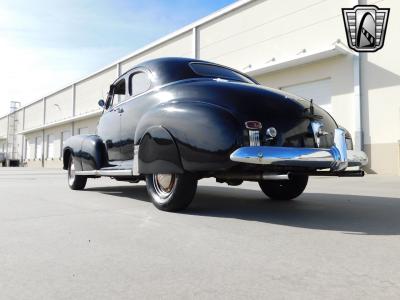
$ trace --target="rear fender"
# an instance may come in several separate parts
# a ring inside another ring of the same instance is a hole
[[[199,101],[186,100],[166,103],[155,107],[142,116],[136,129],[135,138],[135,145],[141,144],[141,139],[149,127],[161,125],[173,138],[179,153],[183,169],[190,172],[224,170],[238,164],[230,160],[230,154],[243,144],[243,130],[234,116],[227,110],[219,106]]]
[[[141,139],[138,156],[139,158],[138,165],[140,174],[167,173],[183,173],[183,168],[181,163],[179,151],[172,136],[166,129],[161,126],[153,126],[148,129]]]

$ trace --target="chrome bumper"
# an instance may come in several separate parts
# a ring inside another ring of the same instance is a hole
[[[335,129],[334,146],[328,149],[320,148],[304,148],[286,147],[260,146],[242,147],[233,152],[229,157],[233,161],[252,164],[267,165],[295,167],[306,167],[316,169],[325,169],[329,168],[333,171],[340,171],[344,170],[348,167],[357,166],[365,166],[368,162],[368,156],[362,151],[347,150],[345,139],[345,132],[341,129]]]

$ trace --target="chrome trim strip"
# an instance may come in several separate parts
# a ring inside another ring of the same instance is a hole
[[[76,175],[93,176],[108,176],[112,177],[117,176],[132,176],[132,170],[128,169],[124,170],[100,170],[80,171],[75,171]]]
[[[260,146],[259,131],[257,130],[249,130],[249,138],[250,146]]]
[[[89,171],[76,171],[75,173],[76,175],[89,176],[98,176],[97,173],[98,170],[93,170]]]
[[[133,161],[133,165],[132,174],[135,176],[141,175],[139,174],[138,163],[138,157],[139,149],[139,145],[135,145],[134,148]]]

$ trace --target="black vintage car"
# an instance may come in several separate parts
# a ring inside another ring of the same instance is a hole
[[[162,58],[142,63],[119,77],[110,87],[106,101],[100,100],[99,104],[104,110],[99,122],[96,135],[80,135],[71,137],[65,144],[63,159],[64,169],[68,170],[68,183],[71,189],[78,190],[85,188],[87,179],[104,176],[135,183],[145,179],[149,196],[157,208],[168,211],[182,210],[189,205],[195,193],[198,179],[214,176],[218,182],[239,186],[243,181],[257,181],[262,191],[271,199],[288,200],[299,196],[305,189],[309,176],[363,176],[363,170],[345,170],[350,166],[364,166],[369,159],[362,151],[354,151],[350,134],[336,123],[330,115],[311,101],[260,85],[252,78],[236,70],[209,62],[185,58]]]

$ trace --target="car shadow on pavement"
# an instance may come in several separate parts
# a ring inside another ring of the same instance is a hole
[[[222,218],[230,218],[311,229],[339,231],[350,234],[383,235],[400,235],[400,198],[352,195],[337,194],[305,193],[293,201],[282,202],[268,200],[261,191],[239,188],[225,187],[199,186],[195,197],[191,205],[181,213],[197,216],[204,216]],[[101,192],[110,195],[130,198],[149,202],[145,186],[114,187],[91,188],[87,191]]]

